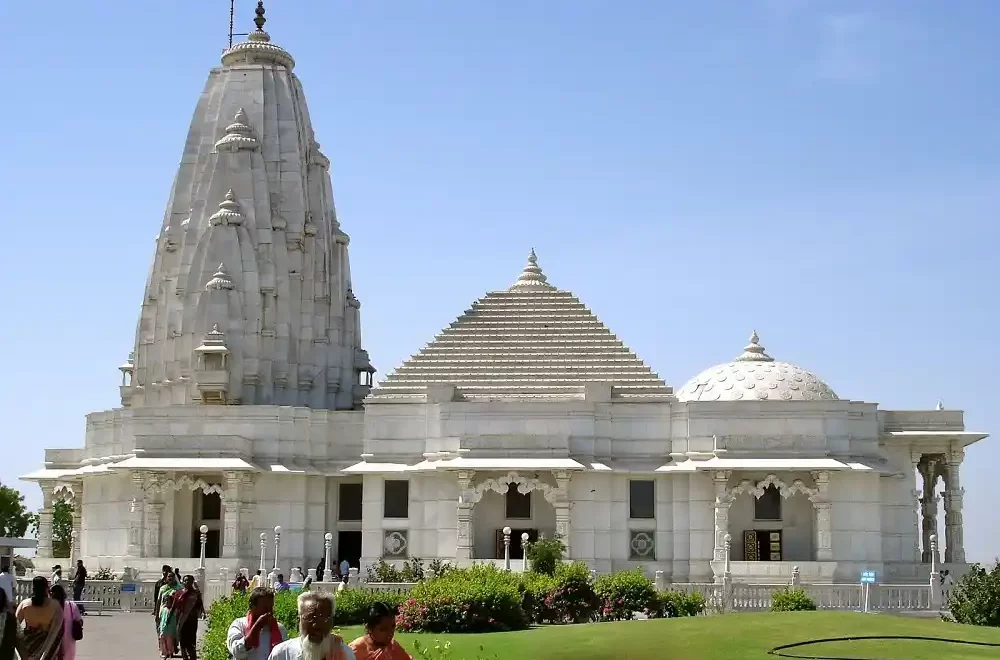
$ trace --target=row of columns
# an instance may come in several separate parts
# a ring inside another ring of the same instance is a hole
[[[963,449],[951,452],[928,454],[914,453],[911,457],[915,469],[921,476],[923,486],[914,493],[918,496],[919,510],[919,519],[922,524],[920,536],[923,542],[920,558],[923,563],[939,562],[938,544],[930,542],[937,535],[938,521],[938,504],[941,499],[936,492],[939,478],[944,482],[945,548],[944,559],[945,563],[965,563],[963,520],[964,489],[960,485],[960,469],[964,454]]]
[[[815,471],[811,473],[816,487],[808,494],[814,510],[814,537],[815,561],[833,561],[832,532],[832,506],[829,496],[830,475],[828,471]],[[729,484],[733,471],[716,471],[712,473],[715,498],[714,505],[715,539],[714,543],[713,560],[724,561],[727,557],[727,539],[731,539],[729,527],[729,511],[735,497]]]
[[[164,473],[137,471],[132,473],[133,482],[143,499],[133,498],[130,507],[130,513],[127,557],[164,557],[160,534],[163,512],[166,506],[163,495],[174,490],[174,482]],[[253,555],[250,531],[253,526],[256,506],[254,492],[256,474],[244,471],[230,471],[223,474],[222,492],[220,496],[222,504],[222,557],[235,558]]]
[[[474,483],[475,472],[471,470],[457,472],[459,496],[457,510],[457,538],[456,561],[469,560],[474,559],[473,516],[473,509],[482,496],[482,491],[477,489]],[[545,497],[552,505],[555,511],[556,535],[565,545],[567,558],[572,557],[570,545],[571,526],[570,515],[569,485],[571,473],[564,471],[554,471],[555,488],[546,492]]]

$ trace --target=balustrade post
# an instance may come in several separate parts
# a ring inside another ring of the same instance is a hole
[[[800,570],[798,566],[794,566],[792,572],[791,583],[793,587],[798,587],[801,585]]]
[[[658,569],[655,573],[655,587],[658,592],[666,591],[665,575],[664,571]]]
[[[358,587],[360,583],[359,573],[359,569],[351,567],[349,570],[348,582],[348,586],[353,587]]]

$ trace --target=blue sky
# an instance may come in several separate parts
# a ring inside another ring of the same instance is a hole
[[[755,0],[705,2],[572,0],[269,2],[267,30],[296,57],[319,140],[331,159],[339,216],[351,239],[354,288],[361,301],[366,346],[383,374],[414,352],[485,291],[505,287],[517,276],[532,245],[552,283],[575,292],[675,388],[705,367],[736,356],[754,327],[771,355],[817,372],[843,397],[877,402],[888,408],[963,408],[969,429],[1000,433],[994,378],[998,359],[997,220],[1000,215],[1000,120],[997,109],[1000,5],[994,2]],[[0,164],[3,217],[0,270],[5,286],[0,341],[8,356],[0,388],[0,479],[7,483],[41,464],[43,447],[82,444],[85,413],[117,406],[118,366],[130,350],[154,240],[196,100],[227,39],[228,3],[224,0],[122,1],[3,3],[6,59]],[[981,560],[1000,554],[1000,528],[990,495],[1000,438],[972,447],[963,473],[968,555]],[[238,26],[251,27],[253,1],[240,0]],[[37,506],[37,487],[21,484]]]

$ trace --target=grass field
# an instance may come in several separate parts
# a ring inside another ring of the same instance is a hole
[[[396,638],[413,654],[413,640],[418,639],[424,646],[433,646],[435,640],[451,641],[451,660],[476,660],[483,658],[506,660],[590,660],[620,658],[631,660],[754,660],[775,659],[767,651],[778,645],[821,638],[872,635],[908,635],[1000,643],[1000,629],[979,628],[930,620],[881,615],[838,612],[793,612],[732,614],[721,616],[565,626],[552,626],[517,632],[476,635],[399,634]],[[1000,658],[1000,648],[962,646],[935,642],[899,640],[883,641],[865,640],[805,646],[789,651],[797,655],[888,660],[979,660]],[[362,634],[361,628],[345,628],[340,631],[349,641]]]

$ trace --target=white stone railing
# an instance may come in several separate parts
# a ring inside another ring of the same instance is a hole
[[[155,582],[146,582],[130,583],[125,587],[121,581],[107,581],[87,580],[80,600],[102,603],[102,608],[112,610],[140,610],[151,611],[153,606],[154,590]],[[31,597],[31,580],[19,579],[16,584],[15,595],[15,600],[19,601]],[[70,597],[72,597],[73,586],[71,582],[64,580],[63,585]]]
[[[723,585],[711,583],[674,583],[666,588],[687,593],[697,592],[703,596],[710,608],[719,611],[762,611],[771,609],[775,592],[791,588],[802,588],[814,601],[819,609],[842,610],[862,610],[864,606],[864,594],[860,584],[815,584],[809,585],[732,583],[728,587],[728,594],[723,593]],[[871,586],[868,607],[874,611],[926,611],[933,610],[930,585],[900,585],[876,584]],[[944,598],[941,602],[946,604],[948,599]]]

